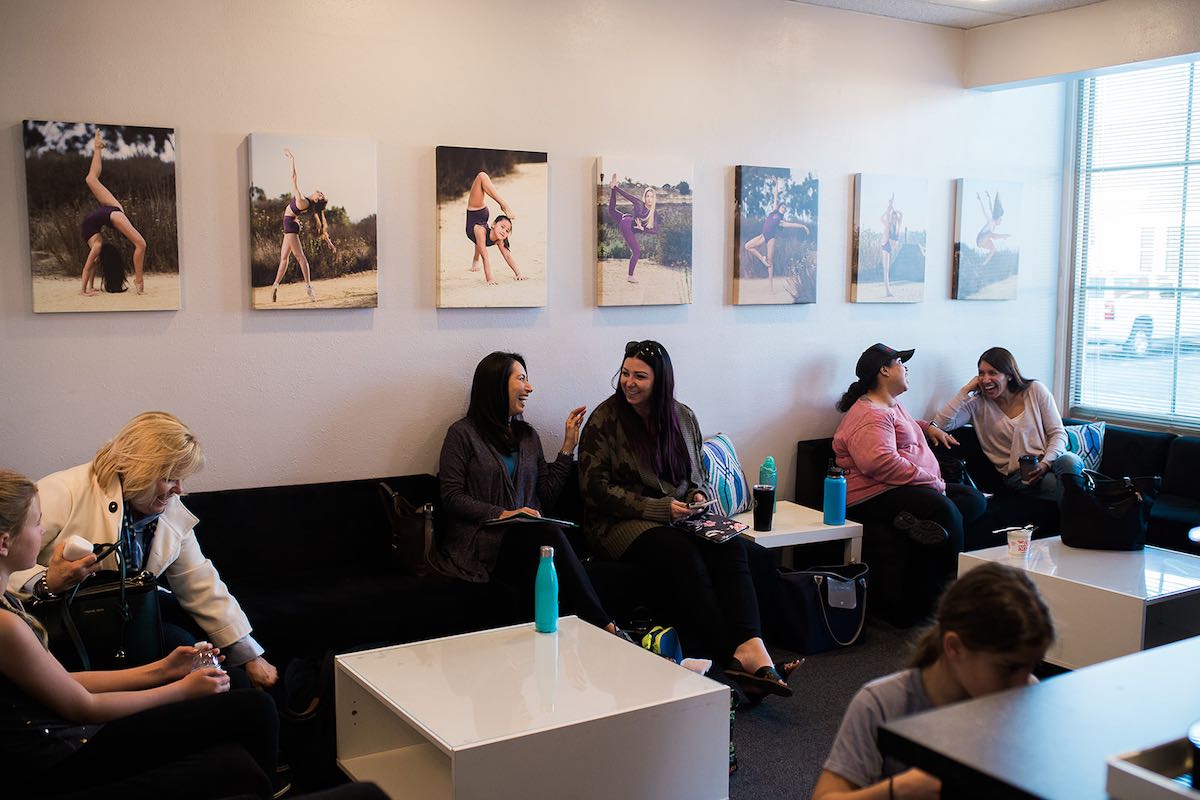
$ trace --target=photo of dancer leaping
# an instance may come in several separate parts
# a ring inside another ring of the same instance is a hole
[[[286,274],[291,256],[295,257],[300,269],[310,301],[316,302],[316,297],[311,283],[310,264],[304,252],[300,238],[301,228],[299,217],[308,214],[315,225],[317,234],[334,255],[338,250],[331,240],[325,215],[328,199],[319,189],[307,196],[299,190],[295,158],[290,149],[285,148],[283,152],[291,163],[291,180],[293,196],[284,212],[282,223],[283,236],[278,270],[271,288],[271,300],[276,303],[279,286]]]
[[[786,220],[788,209],[786,201],[781,201],[780,197],[784,186],[784,181],[778,180],[773,184],[771,210],[767,215],[762,226],[762,232],[746,242],[745,249],[754,256],[767,268],[770,291],[774,291],[774,255],[779,228],[801,230],[806,234],[810,233],[808,226],[801,223]],[[767,249],[765,254],[759,249],[765,244]]]
[[[621,189],[617,175],[613,173],[610,184],[610,196],[608,206],[609,216],[617,226],[631,253],[628,264],[627,281],[631,283],[638,283],[634,273],[642,252],[636,233],[641,232],[653,234],[656,230],[656,215],[657,195],[653,187],[647,187],[640,198]],[[632,204],[632,213],[622,212],[617,206],[617,198],[618,194]]]
[[[126,291],[126,272],[124,260],[118,246],[104,240],[102,229],[107,226],[121,233],[133,246],[134,284],[138,295],[145,293],[143,272],[146,249],[146,241],[125,214],[124,208],[114,195],[100,180],[103,163],[102,153],[106,146],[101,129],[97,128],[94,135],[90,167],[85,182],[99,206],[83,217],[81,224],[82,238],[89,248],[82,273],[81,295],[90,296],[97,294],[94,287],[97,265],[102,273],[104,291],[114,293]]]
[[[474,251],[470,271],[477,272],[482,267],[486,285],[495,285],[499,283],[493,275],[487,251],[488,247],[495,246],[514,274],[515,280],[521,281],[525,280],[511,251],[509,241],[515,216],[508,204],[500,197],[490,177],[486,172],[480,171],[472,182],[467,201],[465,233],[474,246]],[[490,210],[486,204],[486,197],[491,197],[500,207],[502,213],[495,218],[489,227]]]
[[[1010,234],[997,233],[996,228],[1001,224],[1004,214],[1004,208],[1001,202],[999,191],[995,194],[994,201],[989,192],[984,191],[982,196],[976,191],[976,197],[979,203],[986,221],[978,233],[975,246],[988,252],[980,266],[985,266],[991,261],[997,250],[996,240],[1010,238]],[[984,197],[988,198],[986,203]]]

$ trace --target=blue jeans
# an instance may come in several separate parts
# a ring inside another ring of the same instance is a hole
[[[1083,470],[1083,463],[1077,455],[1068,452],[1063,454],[1050,463],[1050,471],[1045,474],[1039,482],[1033,485],[1028,485],[1021,479],[1020,472],[1015,472],[1007,476],[1004,481],[1005,488],[1014,492],[1030,494],[1034,494],[1043,499],[1060,501],[1062,496],[1062,485],[1058,478],[1059,475],[1070,474],[1080,475]]]

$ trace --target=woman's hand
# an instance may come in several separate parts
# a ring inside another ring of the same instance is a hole
[[[283,152],[286,157],[294,163],[294,156],[292,152],[289,148],[283,148]]]
[[[504,519],[521,514],[540,518],[542,515],[538,510],[528,507],[522,507],[517,509],[502,511],[498,519]]]
[[[708,498],[704,492],[698,490],[693,493],[691,498],[691,502],[707,502]]]
[[[1022,479],[1026,486],[1032,486],[1040,482],[1051,469],[1051,464],[1043,459],[1038,461],[1034,467],[1028,479]]]
[[[277,682],[278,676],[277,669],[264,658],[260,656],[247,662],[243,667],[252,685],[257,688],[266,688],[272,686]]]
[[[952,445],[958,445],[959,443],[952,435],[931,423],[926,430],[926,434],[932,445],[944,447],[948,448]]]
[[[980,383],[979,376],[977,375],[971,378],[962,388],[960,391],[963,394],[969,394],[973,392],[977,393],[980,392]]]
[[[337,251],[336,247],[327,235],[324,237],[324,241],[331,253],[332,254],[336,255]]]
[[[933,776],[916,768],[911,768],[892,777],[892,793],[896,800],[938,800],[940,797],[941,781]]]
[[[194,698],[227,692],[230,687],[230,680],[228,674],[223,670],[212,667],[191,672],[180,679],[179,683],[183,689],[187,698]]]
[[[80,583],[101,567],[94,554],[89,554],[80,559],[73,561],[66,560],[63,554],[66,542],[65,538],[55,549],[45,574],[46,586],[47,590],[53,593],[60,593]]]
[[[181,646],[176,648],[159,662],[159,667],[162,673],[162,683],[167,683],[182,678],[191,672],[195,657],[202,651],[207,652],[211,651],[213,655],[217,655],[219,661],[224,661],[225,656],[219,655],[220,651],[207,642],[199,642],[192,646]]]
[[[563,443],[560,452],[564,455],[571,455],[578,444],[587,406],[581,406],[572,410],[566,418]]]
[[[670,512],[673,521],[687,518],[692,515],[693,511],[686,503],[672,498]]]

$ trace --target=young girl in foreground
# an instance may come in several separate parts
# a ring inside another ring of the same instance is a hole
[[[933,625],[919,640],[909,668],[865,684],[850,703],[813,794],[814,800],[874,800],[940,797],[940,781],[925,772],[882,757],[876,744],[878,726],[921,711],[1035,682],[1031,674],[1055,638],[1049,611],[1024,572],[991,562],[969,572],[952,584],[941,598]]]
[[[252,690],[229,692],[229,679],[222,669],[209,667],[191,670],[196,647],[180,647],[158,662],[123,670],[68,673],[46,647],[45,631],[25,611],[18,597],[5,592],[0,599],[0,793],[44,796],[64,791],[89,789],[96,796],[161,797],[167,784],[172,797],[212,797],[246,793],[269,798],[276,750],[277,718],[268,694]],[[42,541],[41,513],[35,484],[15,472],[0,469],[0,586],[6,586],[11,571],[31,568]]]

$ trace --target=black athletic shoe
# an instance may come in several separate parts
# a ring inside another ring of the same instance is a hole
[[[906,533],[916,543],[927,546],[941,545],[949,539],[949,533],[940,525],[933,521],[919,519],[909,512],[904,511],[897,514],[893,521],[894,528]]]

